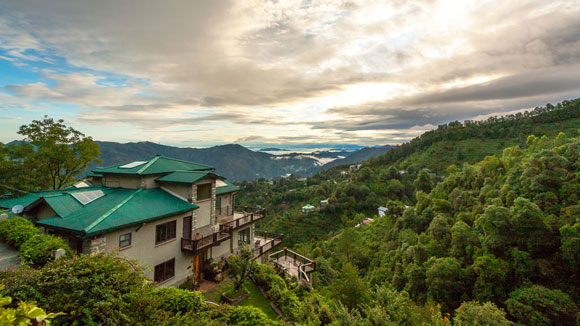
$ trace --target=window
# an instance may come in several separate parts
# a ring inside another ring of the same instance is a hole
[[[216,216],[221,216],[221,197],[217,197],[216,200]]]
[[[162,224],[156,226],[156,244],[158,244],[166,242],[172,239],[176,238],[176,220]]]
[[[127,233],[127,234],[120,235],[119,240],[119,248],[126,248],[130,246],[131,246],[131,233]]]
[[[245,245],[250,244],[250,228],[248,228],[244,230],[238,232],[238,246],[240,247]]]
[[[205,183],[207,184],[203,184],[197,185],[197,201],[207,199],[211,197],[211,184],[209,183]]]
[[[158,283],[163,282],[170,279],[175,276],[175,260],[174,258],[168,261],[167,261],[155,266],[154,277],[154,281]]]

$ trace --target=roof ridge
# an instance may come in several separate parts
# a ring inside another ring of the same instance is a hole
[[[190,161],[179,159],[171,157],[169,157],[161,155],[160,157],[171,160],[176,161],[182,162],[185,163],[191,163],[208,167],[213,168],[215,167],[206,164]]]
[[[120,208],[124,205],[136,195],[144,190],[143,188],[140,188],[129,196],[116,206],[110,210],[100,217],[95,221],[85,228],[84,231],[87,232],[94,228],[95,227],[103,221],[109,216]]]
[[[149,162],[139,169],[136,173],[137,174],[141,174],[143,172],[159,159],[162,156],[156,156],[150,160],[149,161]]]

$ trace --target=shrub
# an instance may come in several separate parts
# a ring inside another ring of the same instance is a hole
[[[23,302],[19,302],[16,308],[4,307],[12,303],[12,297],[0,297],[0,325],[7,326],[18,326],[35,324],[34,325],[50,325],[50,320],[58,316],[63,315],[62,313],[46,313],[43,309],[31,304]],[[0,285],[0,291],[5,287]]]
[[[170,287],[165,288],[160,288],[156,290],[159,302],[159,309],[176,313],[196,312],[202,310],[204,305],[204,301],[203,296],[200,292]]]
[[[462,304],[456,311],[454,321],[456,325],[467,326],[478,326],[482,325],[493,326],[510,326],[514,324],[505,318],[505,312],[500,309],[493,303],[489,302],[482,304],[475,301],[471,301]]]
[[[40,269],[21,268],[15,271],[0,274],[0,280],[6,287],[2,294],[8,295],[20,301],[36,301],[41,308],[65,312],[67,314],[53,321],[55,325],[137,325],[153,318],[156,314],[156,301],[154,286],[143,276],[142,272],[120,259],[110,255],[99,254],[90,256],[86,255],[81,255],[66,259],[62,259],[49,263]]]
[[[235,306],[237,307],[226,306],[229,308],[222,308],[218,310],[222,316],[218,318],[228,325],[248,326],[263,325],[276,325],[276,323],[271,320],[258,308],[250,306]]]
[[[42,234],[37,234],[22,244],[19,250],[19,253],[24,264],[39,268],[54,260],[54,256],[57,249],[64,249],[68,257],[72,254],[72,250],[64,239],[57,236]]]
[[[35,227],[33,223],[26,219],[22,217],[14,217],[12,218],[6,219],[0,222],[0,237],[4,239],[12,246],[18,248],[25,242],[35,235],[39,234],[39,230]]]
[[[520,288],[512,292],[506,302],[509,314],[517,320],[517,325],[536,326],[552,325],[567,326],[572,326],[576,325],[577,307],[567,294],[559,290],[551,290],[539,285],[534,285]]]

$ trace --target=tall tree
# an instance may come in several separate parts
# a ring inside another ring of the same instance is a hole
[[[37,186],[41,188],[49,187],[53,189],[59,189],[70,185],[76,176],[82,173],[91,162],[101,162],[98,158],[101,154],[97,143],[93,141],[91,137],[87,137],[79,131],[71,127],[67,127],[62,119],[55,120],[46,116],[41,120],[35,120],[28,125],[21,126],[18,133],[25,137],[23,141],[34,146],[35,150],[24,157],[24,162],[29,163],[35,167],[37,173],[44,177],[39,179]]]

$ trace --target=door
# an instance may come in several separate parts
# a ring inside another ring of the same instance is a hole
[[[201,253],[197,253],[197,254],[193,256],[193,275],[196,282],[197,283],[202,281],[202,258],[203,254]]]
[[[191,239],[192,227],[192,217],[190,216],[186,216],[188,217],[184,217],[183,222],[183,238],[190,239]]]

